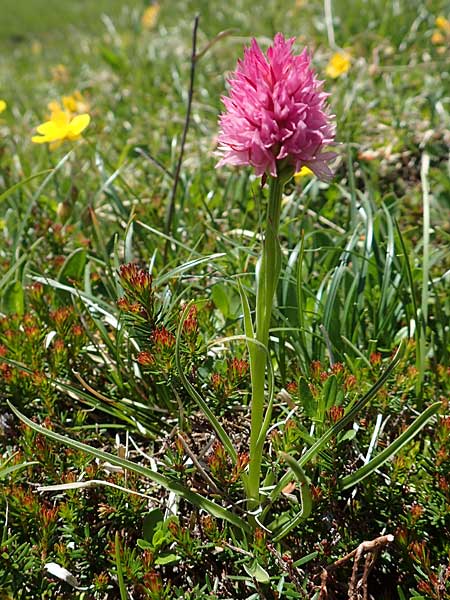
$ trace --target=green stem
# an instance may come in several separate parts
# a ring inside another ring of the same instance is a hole
[[[122,567],[121,561],[120,550],[120,541],[119,534],[116,530],[115,537],[115,555],[117,571],[117,576],[120,594],[121,600],[127,600],[128,596],[125,586]]]
[[[279,278],[281,266],[281,250],[278,238],[282,192],[287,178],[275,177],[270,177],[269,197],[267,211],[267,221],[261,257],[258,262],[256,276],[256,339],[262,346],[254,345],[250,352],[250,359],[252,390],[250,448],[250,457],[247,490],[250,510],[259,504],[259,488],[261,473],[262,454],[266,431],[262,431],[263,426],[266,430],[270,419],[264,419],[267,351],[269,340],[269,333],[273,301]]]

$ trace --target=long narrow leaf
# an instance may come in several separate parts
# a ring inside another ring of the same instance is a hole
[[[115,536],[115,556],[117,573],[118,585],[119,587],[121,600],[129,600],[124,581],[123,572],[121,561],[121,551],[120,544],[119,533],[120,532],[116,531]]]
[[[103,395],[102,400],[83,390],[75,386],[65,382],[48,376],[47,381],[53,385],[56,389],[66,392],[73,397],[74,396],[80,401],[88,404],[88,405],[109,415],[117,418],[141,430],[142,426],[137,417],[148,413],[148,406],[144,405],[122,398],[120,404],[123,408],[118,408],[118,402]],[[2,361],[31,375],[35,372],[26,365],[7,357],[2,357]],[[156,428],[160,432],[159,426],[153,428],[153,434]],[[151,426],[149,423],[147,431],[151,431]],[[138,412],[139,408],[143,409]]]
[[[153,228],[142,221],[136,220],[135,223],[143,228],[148,231],[166,240],[170,241],[171,244],[174,244],[181,248],[182,248],[191,254],[195,254],[201,257],[202,255],[197,251],[177,240],[171,236],[165,234],[157,229]]]
[[[19,189],[31,181],[42,176],[47,175],[52,172],[52,169],[48,169],[36,173],[30,176],[15,184],[0,194],[0,202],[6,199],[10,194]]]
[[[253,339],[255,336],[248,297],[247,296],[240,281],[238,279],[238,286],[243,312],[244,331],[247,338]],[[250,356],[252,355],[253,351],[253,347],[249,346],[248,348]]]
[[[12,255],[15,255],[23,245],[22,243],[25,232],[28,225],[28,220],[41,194],[48,184],[56,175],[68,160],[74,151],[70,150],[67,154],[64,155],[53,169],[48,172],[48,174],[33,195],[28,204],[25,214],[21,216],[20,227],[19,225],[18,233],[15,239],[12,251]]]
[[[282,458],[286,461],[300,485],[301,510],[287,523],[275,535],[273,539],[274,542],[280,541],[284,537],[303,520],[308,518],[312,510],[312,497],[309,485],[309,482],[300,464],[291,456],[285,453],[281,453]]]
[[[36,240],[29,248],[27,248],[26,252],[16,259],[0,280],[0,291],[4,287],[23,264],[24,263],[29,260],[35,248],[45,239],[41,237]]]
[[[387,231],[387,239],[386,254],[384,263],[382,283],[380,293],[379,316],[380,321],[385,311],[385,308],[388,304],[387,297],[389,289],[391,285],[391,273],[395,250],[394,229],[391,216],[384,203],[382,206],[386,219]]]
[[[420,391],[424,382],[426,366],[427,344],[428,302],[429,304],[429,292],[430,248],[430,206],[429,183],[428,179],[430,159],[428,153],[423,153],[422,158],[421,171],[420,171],[422,187],[423,203],[423,244],[422,277],[421,310],[420,318],[421,323],[419,339],[420,347],[420,358],[418,382],[415,390]]]
[[[7,401],[10,408],[21,421],[33,430],[47,437],[52,440],[74,449],[84,452],[103,461],[130,471],[147,478],[167,490],[174,493],[179,497],[204,510],[213,516],[227,521],[239,528],[248,532],[250,531],[250,526],[245,521],[235,514],[212,501],[192,491],[182,484],[148,468],[128,460],[90,446],[43,427],[30,420],[8,401]]]
[[[296,278],[297,313],[299,328],[299,336],[304,356],[303,355],[304,368],[311,362],[310,358],[309,347],[308,349],[305,333],[305,316],[304,311],[306,303],[303,290],[303,272],[305,248],[305,234],[302,230],[299,252],[297,261]]]
[[[156,278],[155,281],[155,286],[162,286],[166,282],[171,280],[190,269],[202,264],[208,263],[225,256],[225,253],[217,253],[211,255],[200,258],[197,258],[187,262]]]
[[[9,475],[13,473],[35,465],[39,464],[38,461],[28,461],[30,462],[25,462],[7,467],[0,466],[0,479],[4,479],[5,478]]]
[[[364,479],[393,456],[404,446],[410,442],[436,413],[437,413],[443,404],[440,402],[436,402],[430,406],[418,417],[414,421],[397,439],[365,465],[350,475],[342,479],[340,485],[343,490],[352,487]]]
[[[406,244],[401,233],[401,231],[397,221],[394,221],[398,237],[401,245],[403,256],[403,263],[410,289],[410,297],[412,305],[415,324],[414,332],[416,343],[416,365],[420,371],[421,359],[421,343],[420,326],[417,299],[417,292],[408,255]],[[405,309],[407,311],[406,306]]]
[[[335,314],[336,300],[337,294],[351,254],[359,238],[361,228],[357,227],[341,255],[339,264],[335,270],[331,278],[324,307],[323,318],[323,325],[326,331],[329,331],[332,320]]]
[[[374,385],[345,415],[307,450],[298,460],[298,464],[302,467],[315,457],[327,443],[330,439],[334,437],[350,423],[351,423],[359,412],[376,394],[379,390],[386,382],[391,373],[400,360],[405,346],[401,343],[391,362]],[[289,481],[291,476],[289,470],[281,479],[277,485],[272,491],[269,497],[272,502],[279,496],[282,490]]]

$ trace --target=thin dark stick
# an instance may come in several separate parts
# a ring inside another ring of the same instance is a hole
[[[177,431],[177,436],[185,451],[191,459],[193,463],[197,470],[203,478],[211,487],[213,491],[217,494],[221,495],[220,491],[213,480],[209,476],[205,470],[204,470],[199,461],[188,445],[183,436]]]
[[[302,598],[307,600],[308,596],[302,586],[301,578],[301,574],[297,568],[293,566],[293,560],[289,557],[283,557],[270,542],[265,545],[269,551],[273,556],[282,570],[286,572],[289,576],[297,591],[301,594]]]
[[[149,153],[143,150],[142,148],[136,147],[134,150],[135,153],[140,155],[142,156],[151,162],[164,172],[167,175],[172,179],[174,179],[174,175],[157,159]]]
[[[192,40],[192,52],[191,59],[190,82],[188,95],[188,99],[186,115],[179,156],[174,176],[174,180],[171,193],[165,227],[165,234],[170,236],[174,212],[176,196],[185,146],[190,120],[192,103],[194,88],[195,70],[197,59],[196,51],[197,43],[197,32],[199,21],[199,15],[196,15],[194,22]],[[170,240],[167,238],[164,250],[164,263],[166,261]]]

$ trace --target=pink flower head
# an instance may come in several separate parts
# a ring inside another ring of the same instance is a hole
[[[310,65],[310,58],[306,50],[296,57],[291,50],[296,38],[286,40],[282,34],[277,33],[273,44],[264,55],[254,38],[250,48],[245,49],[243,60],[239,60],[237,67],[230,80],[230,97],[222,97],[226,110],[220,117],[220,128],[218,154],[222,157],[217,166],[225,164],[238,165],[253,165],[257,175],[269,174],[277,177],[277,163],[283,161],[282,166],[290,166],[297,172],[305,166],[312,170],[317,176],[326,179],[333,175],[327,163],[335,156],[333,152],[324,152],[324,147],[333,142],[335,128],[327,111],[326,100],[329,95],[322,91],[322,82],[318,80]]]

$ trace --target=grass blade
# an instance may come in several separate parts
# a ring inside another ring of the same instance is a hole
[[[38,465],[40,463],[37,461],[28,461],[30,462],[25,462],[18,464],[13,465],[9,467],[4,466],[0,464],[0,479],[4,479],[5,478],[9,475],[13,473],[24,469],[29,467],[30,466]]]
[[[309,481],[299,463],[291,456],[285,453],[281,453],[281,457],[286,461],[300,485],[301,510],[274,536],[273,541],[278,542],[290,532],[301,521],[308,518],[312,510],[312,497],[309,485]]]
[[[412,440],[427,423],[439,410],[442,406],[442,402],[436,402],[430,406],[418,417],[414,421],[397,439],[365,465],[350,475],[342,479],[340,487],[344,490],[354,486],[365,478],[382,465],[393,456],[404,446]]]
[[[98,449],[43,427],[37,424],[25,416],[13,405],[7,401],[9,407],[14,414],[25,424],[33,430],[41,434],[54,441],[79,451],[85,452],[90,455],[100,459],[100,460],[133,472],[148,479],[167,490],[174,493],[179,497],[204,510],[213,516],[226,521],[247,532],[250,532],[250,526],[245,521],[235,514],[212,501],[191,490],[184,485],[146,467],[115,455]]]
[[[160,276],[155,279],[155,286],[162,286],[166,282],[176,278],[181,274],[199,265],[211,262],[219,258],[226,256],[226,253],[216,253],[211,255],[204,257],[199,258],[186,262],[172,270]]]
[[[370,389],[343,417],[309,448],[297,461],[300,468],[305,465],[317,455],[330,439],[334,437],[350,423],[351,423],[359,412],[375,395],[385,383],[403,355],[404,345],[401,343],[391,362],[374,385]],[[276,500],[283,489],[290,479],[290,472],[288,471],[272,491],[269,497],[272,502]]]
[[[122,567],[121,562],[121,558],[119,533],[120,532],[116,531],[115,536],[115,558],[117,571],[118,585],[119,587],[121,600],[128,600],[128,595],[126,591],[124,580]]]
[[[421,169],[420,174],[422,186],[423,206],[423,249],[421,306],[419,339],[420,349],[420,358],[417,388],[420,391],[423,385],[426,367],[427,345],[427,333],[429,293],[429,270],[430,266],[429,261],[430,231],[430,202],[428,177],[430,160],[428,153],[423,153],[422,158]]]
[[[9,188],[0,194],[0,204],[4,200],[6,200],[9,195],[15,191],[21,188],[31,181],[42,176],[47,175],[53,171],[52,169],[48,169],[36,173],[24,179],[13,185]]]

